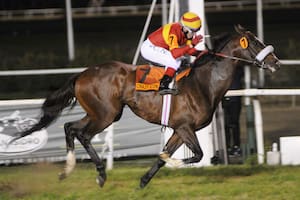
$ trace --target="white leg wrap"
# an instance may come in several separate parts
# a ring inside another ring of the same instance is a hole
[[[180,159],[177,159],[171,158],[168,156],[170,155],[164,152],[161,152],[160,154],[160,158],[172,167],[177,168],[183,167],[184,166],[184,162]]]
[[[68,151],[66,159],[66,163],[64,171],[66,176],[67,175],[70,174],[73,170],[75,168],[76,162],[75,152],[73,151]]]

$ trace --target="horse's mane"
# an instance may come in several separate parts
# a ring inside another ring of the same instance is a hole
[[[212,40],[213,48],[208,50],[210,51],[208,52],[213,52],[205,54],[194,61],[193,67],[197,67],[203,65],[212,60],[216,59],[218,58],[212,53],[217,52],[220,52],[231,39],[232,38],[232,34],[225,32],[227,33],[222,33],[218,35],[213,37]]]
[[[216,52],[220,52],[231,39],[232,38],[232,34],[225,32],[227,33],[223,33],[216,36],[212,38],[213,46],[213,50],[211,51]]]

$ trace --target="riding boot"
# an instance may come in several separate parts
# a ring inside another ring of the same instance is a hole
[[[169,89],[169,85],[171,82],[173,78],[165,74],[161,80],[160,82],[159,91]]]
[[[172,81],[173,77],[171,77],[165,74],[161,80],[160,83],[159,90],[159,94],[163,95],[168,94],[175,94],[175,95],[177,94],[177,90],[173,89],[171,89],[170,90],[169,85]]]

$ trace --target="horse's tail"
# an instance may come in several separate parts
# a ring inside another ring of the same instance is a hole
[[[38,122],[30,128],[29,129],[17,134],[18,136],[12,139],[9,143],[10,144],[15,141],[21,138],[31,134],[36,131],[38,131],[49,126],[52,123],[59,117],[64,108],[65,108],[71,105],[71,109],[75,106],[76,102],[75,95],[75,82],[80,74],[75,74],[77,75],[72,76],[65,85],[49,95],[45,100],[41,108],[41,116]]]

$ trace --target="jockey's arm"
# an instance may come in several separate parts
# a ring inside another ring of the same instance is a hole
[[[203,36],[201,35],[195,35],[193,39],[192,40],[188,40],[187,43],[188,44],[192,44],[193,47],[189,49],[186,53],[189,55],[193,56],[197,54],[200,50],[198,50],[195,48],[194,48],[198,43],[202,42]]]
[[[175,48],[171,50],[171,52],[172,56],[176,59],[187,54],[192,56],[196,54],[198,54],[196,53],[200,50],[197,50],[197,49],[193,47],[194,46],[190,44],[180,48]]]
[[[178,40],[176,36],[172,35],[170,35],[169,39],[170,49],[172,56],[176,59],[180,57],[186,55],[184,54],[192,55],[196,54],[198,50],[194,48],[199,42],[201,42],[203,37],[200,35],[195,36],[192,40],[187,40],[186,45],[182,47],[178,47]]]
[[[186,46],[178,48],[175,48],[171,50],[171,52],[172,56],[176,59],[186,54],[191,48],[189,45],[186,45]]]

